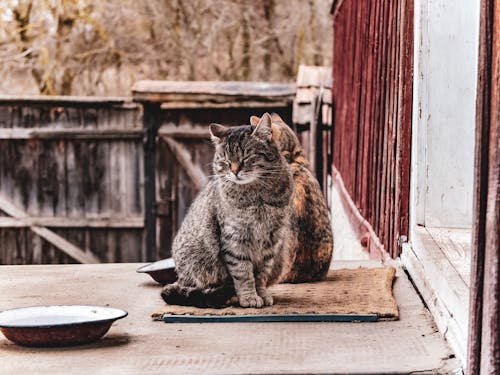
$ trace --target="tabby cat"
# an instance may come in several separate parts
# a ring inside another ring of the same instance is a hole
[[[265,113],[255,125],[246,125],[230,128],[215,124],[210,125],[211,138],[216,147],[213,163],[214,176],[196,198],[189,210],[173,242],[172,251],[178,277],[177,282],[163,287],[162,296],[167,303],[174,304],[217,307],[224,305],[235,296],[241,307],[260,307],[273,304],[273,299],[267,290],[268,285],[284,279],[290,272],[293,259],[290,249],[296,247],[297,236],[292,220],[294,209],[291,201],[294,183],[290,166],[274,138],[271,116]]]
[[[321,280],[325,278],[331,262],[333,250],[333,235],[327,207],[318,182],[309,169],[309,164],[297,137],[293,131],[282,119],[277,113],[271,114],[273,136],[282,154],[288,162],[291,168],[294,181],[292,222],[295,223],[298,239],[292,243],[291,256],[292,268],[282,281],[296,283]],[[260,120],[257,116],[251,116],[250,123],[256,125]]]

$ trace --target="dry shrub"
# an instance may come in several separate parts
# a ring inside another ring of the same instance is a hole
[[[331,60],[331,21],[329,13],[329,2],[325,0],[189,0],[152,0],[148,1],[126,0],[93,1],[89,0],[4,0],[0,5],[0,74],[6,78],[0,84],[0,93],[31,93],[75,95],[128,95],[133,81],[141,79],[198,80],[241,80],[294,81],[298,64],[329,65]]]

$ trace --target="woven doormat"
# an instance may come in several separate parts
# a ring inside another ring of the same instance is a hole
[[[356,269],[346,269],[332,270],[325,281],[312,283],[292,284],[279,284],[271,287],[270,291],[274,299],[274,306],[259,308],[243,308],[235,306],[231,306],[219,309],[209,308],[199,308],[187,306],[166,305],[159,311],[152,315],[153,319],[168,322],[255,322],[288,321],[366,321],[397,320],[399,316],[397,305],[392,292],[392,287],[396,270],[392,267],[366,268],[361,267]]]

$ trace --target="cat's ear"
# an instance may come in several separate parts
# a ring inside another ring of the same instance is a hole
[[[265,113],[260,119],[251,135],[260,134],[264,135],[269,139],[273,138],[272,137],[272,122],[271,117],[269,113]]]
[[[285,123],[279,114],[278,114],[274,112],[272,113],[271,114],[271,118],[273,123],[275,123],[280,122]]]
[[[219,124],[218,124],[213,123],[209,125],[209,131],[213,142],[220,142],[222,138],[224,138],[227,134],[229,129],[226,127]]]
[[[250,119],[250,124],[254,126],[255,126],[259,123],[260,119],[258,116],[251,116]]]

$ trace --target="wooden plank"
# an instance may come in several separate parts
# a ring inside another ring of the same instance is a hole
[[[440,333],[445,338],[459,360],[463,363],[465,362],[466,348],[466,331],[467,327],[462,326],[457,320],[453,313],[449,311],[441,297],[437,293],[432,281],[429,278],[429,271],[424,266],[419,256],[413,250],[413,246],[409,243],[402,244],[403,250],[401,256],[401,260],[404,267],[411,276],[412,281],[433,317],[436,325]]]
[[[293,107],[293,124],[297,125],[301,125],[310,124],[311,114],[313,111],[313,106],[312,104],[304,105],[305,104],[300,105],[296,102],[294,100]]]
[[[367,59],[368,50],[367,45],[370,20],[369,6],[363,6],[358,9],[357,20],[359,30],[358,45],[356,49],[358,55],[355,59],[356,68],[356,75],[360,77],[356,89],[356,100],[357,104],[356,109],[358,127],[357,132],[356,163],[357,167],[356,170],[354,194],[354,199],[358,207],[362,207],[364,216],[367,214],[366,205],[366,200],[364,194],[363,184],[367,179],[365,167],[366,163],[363,157],[366,143],[366,123],[364,119],[364,108],[366,108],[366,95],[364,92],[365,88],[366,76],[368,64]]]
[[[363,127],[362,135],[363,139],[363,148],[361,154],[362,165],[360,166],[362,178],[360,182],[361,206],[365,208],[365,216],[369,221],[373,221],[373,212],[370,197],[369,189],[371,189],[370,180],[372,174],[371,165],[370,152],[373,146],[372,130],[373,126],[372,122],[372,117],[373,103],[375,100],[373,88],[376,80],[370,78],[367,82],[364,106],[361,111]],[[374,73],[375,65],[374,59],[375,55],[375,48],[373,43],[375,30],[379,25],[375,22],[369,22],[377,17],[377,2],[371,2],[368,14],[368,29],[366,39],[368,44],[365,48],[366,56],[366,62],[365,77],[373,77]]]
[[[190,101],[178,99],[174,101],[171,97],[168,102],[162,102],[161,109],[167,110],[176,109],[219,109],[242,108],[256,108],[260,109],[282,107],[286,107],[290,105],[291,100],[289,99],[284,100],[260,101],[256,98],[255,100],[225,100],[221,102],[216,102],[208,100],[203,100],[203,98],[197,96],[195,99]]]
[[[297,79],[297,88],[312,87],[329,86],[331,79],[331,68],[327,67],[309,66],[304,65],[300,65],[298,70]]]
[[[175,159],[168,145],[164,142],[158,142],[157,174],[156,175],[158,189],[156,193],[157,220],[158,226],[158,246],[157,259],[162,259],[171,256],[170,250],[175,233],[174,228],[174,223],[177,219],[174,213],[178,201],[177,194],[177,186],[178,184],[176,171],[179,167],[179,163],[173,162]]]
[[[29,225],[29,227],[32,231],[52,244],[62,251],[78,261],[82,263],[98,263],[100,262],[98,258],[92,254],[84,251],[47,228],[35,225]],[[29,217],[25,212],[16,207],[0,193],[0,209],[6,213],[22,222]]]
[[[159,136],[169,137],[176,138],[199,139],[210,139],[210,135],[208,127],[204,128],[192,128],[184,126],[163,125],[159,128],[158,133]]]
[[[153,284],[147,275],[135,273],[140,264],[102,264],[98,265],[2,266],[0,274],[2,293],[0,300],[0,311],[10,308],[34,305],[75,304],[90,301],[97,305],[108,305],[125,309],[130,316],[114,323],[109,332],[103,339],[88,345],[64,349],[46,349],[19,347],[0,337],[2,355],[2,371],[8,374],[35,373],[41,375],[59,373],[71,368],[72,373],[148,374],[171,373],[221,373],[228,374],[251,373],[295,373],[364,374],[453,373],[460,365],[439,333],[435,325],[404,272],[400,268],[394,287],[394,293],[400,309],[401,320],[390,322],[371,322],[354,324],[309,322],[262,324],[258,323],[210,324],[165,324],[151,320],[150,314],[161,308],[160,287]],[[338,262],[338,268],[366,266],[365,262]],[[26,361],[27,356],[36,356],[37,361]]]
[[[436,228],[426,227],[427,230],[444,254],[453,266],[455,270],[459,275],[468,287],[470,283],[471,247],[472,238],[471,229],[457,228]]]
[[[144,131],[143,148],[144,194],[144,207],[146,238],[146,260],[151,261],[156,260],[156,248],[157,244],[156,231],[157,224],[156,217],[156,172],[157,168],[156,161],[156,153],[157,133],[159,125],[160,107],[158,104],[144,104],[143,127]]]
[[[396,151],[396,186],[395,201],[396,207],[395,222],[397,233],[397,250],[396,255],[400,254],[402,244],[408,240],[409,236],[409,215],[411,159],[411,154],[413,94],[413,63],[407,63],[413,61],[414,21],[414,0],[402,0],[401,8],[402,22],[402,34],[400,37],[400,51],[401,55],[399,69],[400,75],[398,91],[398,96],[401,104],[398,107],[398,127]]]
[[[131,97],[82,96],[34,95],[0,95],[0,106],[7,105],[34,105],[66,107],[67,106],[73,107],[86,106],[94,106],[98,107],[103,106],[122,106],[126,108],[137,108],[137,105],[131,101]]]
[[[324,88],[322,102],[323,100],[323,103],[331,105],[333,104],[332,97],[332,88],[327,86],[323,86]],[[329,68],[330,70],[332,69],[330,68]]]
[[[320,103],[319,99],[321,94],[315,93],[314,99],[309,114],[309,122],[310,126],[309,131],[309,148],[308,152],[309,156],[308,158],[309,162],[309,167],[313,174],[317,177],[317,169],[318,137],[318,126],[319,128],[318,120],[319,120],[317,116],[320,109]]]
[[[36,217],[26,217],[21,221],[12,217],[0,217],[0,228],[20,228],[34,226],[56,227],[63,228],[144,228],[144,220],[143,216],[127,217],[97,217],[93,218],[88,216],[83,218],[75,217],[46,217],[38,216]]]
[[[480,21],[477,94],[476,101],[476,133],[475,144],[473,234],[470,311],[470,323],[467,369],[468,373],[495,374],[500,373],[500,297],[500,203],[498,198],[500,194],[500,149],[499,145],[500,133],[500,2],[492,0],[480,0]]]
[[[295,101],[300,105],[306,104],[310,104],[314,102],[317,91],[317,87],[313,88],[306,87],[308,88],[298,88],[296,94]]]
[[[198,191],[201,190],[206,183],[207,179],[205,175],[199,166],[194,164],[192,160],[191,156],[186,148],[180,143],[176,141],[169,137],[162,136],[161,139],[168,145],[174,156],[179,163],[182,167]]]
[[[96,129],[88,128],[67,128],[63,129],[57,128],[41,128],[31,127],[29,128],[0,128],[0,140],[4,139],[9,140],[40,139],[72,139],[95,140],[110,140],[133,139],[141,139],[142,135],[142,128],[131,128],[127,129],[121,128],[100,128]]]
[[[450,344],[457,350],[457,354],[462,361],[465,357],[466,351],[468,316],[467,308],[469,304],[469,288],[458,273],[453,265],[440,248],[438,244],[424,227],[415,228],[412,238],[411,247],[411,251],[423,270],[427,286],[425,287],[433,289],[431,294],[438,296],[441,307],[435,309],[435,316],[446,315],[451,316],[456,323],[457,329],[453,327],[442,326],[442,332],[446,332],[448,329],[455,331],[450,333],[454,341]],[[435,304],[432,300],[425,300],[430,304]],[[422,276],[416,274],[416,278]]]
[[[132,90],[134,101],[141,102],[173,102],[177,101],[186,102],[218,102],[222,103],[229,100],[236,101],[258,101],[265,102],[282,101],[285,99],[292,101],[295,94],[295,84],[257,82],[244,82],[228,81],[224,82],[216,81],[149,81],[145,80],[136,82]]]

